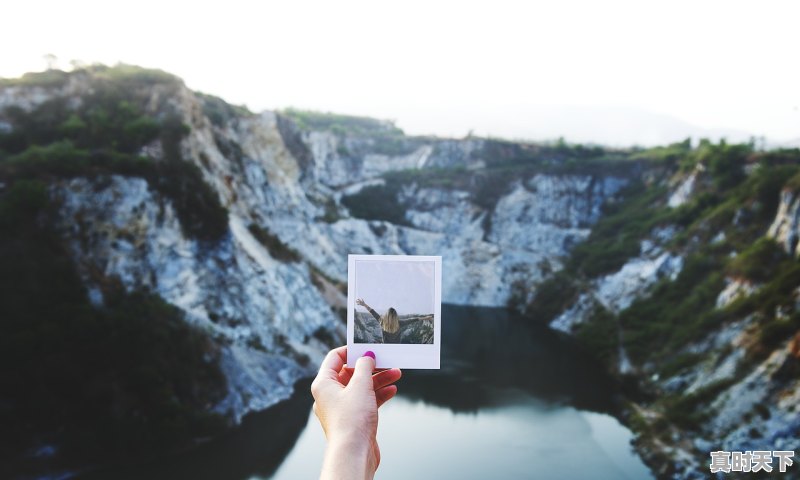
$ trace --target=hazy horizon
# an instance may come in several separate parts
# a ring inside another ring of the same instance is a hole
[[[537,4],[513,2],[406,2],[401,5],[365,1],[331,2],[305,1],[253,5],[240,1],[187,6],[146,0],[135,4],[113,4],[84,0],[68,3],[50,1],[13,5],[9,18],[34,20],[13,22],[0,33],[0,42],[16,47],[7,51],[0,69],[1,77],[17,77],[26,72],[43,70],[48,52],[58,57],[57,67],[68,69],[71,60],[112,65],[119,62],[164,70],[183,78],[189,87],[259,111],[290,107],[394,120],[407,133],[461,138],[467,134],[538,141],[562,137],[572,142],[619,146],[663,144],[689,137],[727,138],[733,142],[763,136],[769,145],[800,144],[800,92],[795,85],[800,69],[794,58],[794,19],[800,18],[800,4],[788,1],[760,4],[714,1],[698,4],[682,0],[661,6],[626,0],[603,3],[576,1]]]

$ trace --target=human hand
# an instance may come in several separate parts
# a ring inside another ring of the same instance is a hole
[[[361,306],[365,308],[369,308],[368,307],[364,300],[360,298],[356,300],[357,305]]]
[[[374,355],[369,352],[358,360],[354,368],[345,367],[346,347],[342,346],[329,352],[322,364],[318,374],[310,387],[315,401],[313,409],[321,424],[328,441],[321,478],[326,479],[342,478],[367,479],[372,478],[380,462],[380,451],[376,439],[378,420],[378,408],[395,395],[398,389],[394,384],[401,376],[401,371],[397,369],[384,370],[373,374],[375,363]]]

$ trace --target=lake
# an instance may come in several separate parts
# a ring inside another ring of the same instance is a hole
[[[630,442],[634,435],[610,414],[615,409],[616,383],[568,338],[542,326],[529,325],[527,320],[500,309],[442,306],[442,369],[438,371],[406,371],[398,385],[399,395],[381,408],[378,439],[383,457],[376,479],[504,478],[617,479],[650,479],[654,476],[632,450]],[[191,451],[137,467],[96,473],[115,478],[265,480],[282,480],[318,477],[324,446],[323,432],[312,412],[308,381],[303,381],[293,397],[264,412],[247,416],[242,425],[224,436]]]

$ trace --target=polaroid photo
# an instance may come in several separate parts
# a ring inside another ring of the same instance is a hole
[[[441,256],[377,255],[348,255],[347,364],[351,365],[367,351],[375,352],[378,368],[440,369],[441,321]]]

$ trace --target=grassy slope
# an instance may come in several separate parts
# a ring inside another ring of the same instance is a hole
[[[679,232],[666,247],[685,256],[684,268],[674,281],[664,279],[617,316],[599,306],[589,320],[578,329],[577,336],[585,346],[615,370],[620,337],[617,333],[621,327],[623,345],[633,363],[645,371],[647,379],[656,372],[661,378],[668,378],[703,361],[709,353],[689,354],[680,349],[731,322],[753,314],[756,319],[755,341],[748,348],[743,368],[747,369],[800,330],[800,313],[795,310],[794,290],[800,285],[800,262],[787,255],[773,240],[763,237],[776,212],[781,189],[800,187],[800,149],[757,154],[748,145],[703,144],[699,148],[681,153],[671,160],[672,168],[684,175],[700,164],[706,169],[698,181],[698,191],[688,203],[676,209],[665,207],[667,190],[657,183],[646,188],[633,186],[624,201],[609,207],[587,241],[575,249],[564,270],[540,286],[528,311],[536,321],[548,321],[567,308],[588,279],[617,270],[628,257],[638,255],[638,243],[655,227],[669,225],[679,226]],[[730,382],[712,384],[691,395],[660,394],[652,406],[666,419],[689,431],[699,429],[709,413],[707,406]],[[743,279],[763,285],[758,292],[723,309],[717,309],[715,303],[726,276]],[[641,430],[657,434],[668,431],[663,422],[650,425],[639,421]],[[745,175],[745,166],[753,170]],[[643,375],[640,381],[648,385]]]

